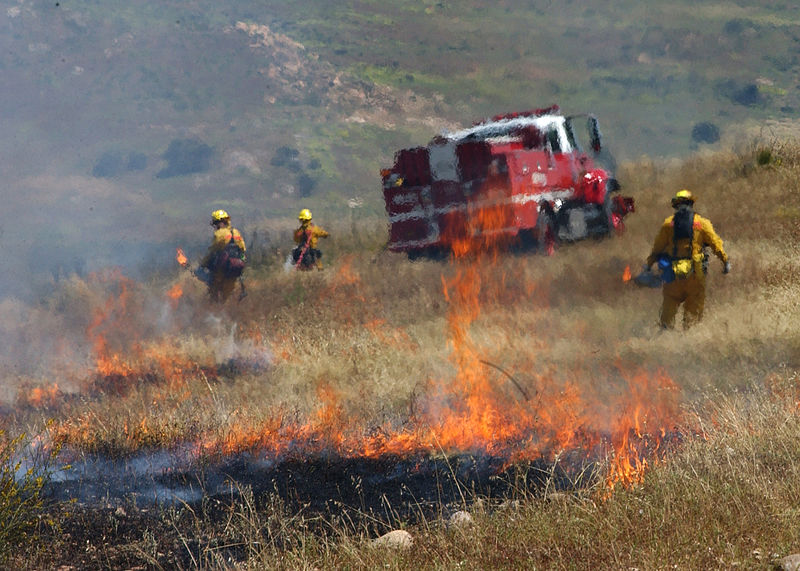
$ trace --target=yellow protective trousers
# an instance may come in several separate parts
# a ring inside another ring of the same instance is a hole
[[[226,302],[233,292],[238,278],[234,278],[226,277],[224,271],[214,271],[212,281],[209,286],[209,294],[212,301],[217,302]]]
[[[684,303],[683,325],[684,329],[691,327],[702,319],[705,299],[705,275],[694,272],[684,279],[677,279],[663,285],[663,299],[660,317],[661,326],[670,329],[674,328],[676,315],[680,305]]]

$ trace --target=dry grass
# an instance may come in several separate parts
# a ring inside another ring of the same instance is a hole
[[[593,486],[563,497],[519,491],[518,503],[468,503],[475,521],[468,529],[450,529],[440,521],[424,520],[412,529],[416,548],[407,552],[372,548],[374,528],[352,520],[312,526],[301,514],[289,513],[277,497],[255,498],[244,488],[233,503],[218,508],[190,506],[162,515],[127,535],[126,561],[165,565],[163,542],[146,534],[150,526],[170,530],[172,556],[185,568],[224,568],[232,556],[245,568],[629,568],[767,568],[772,553],[796,552],[800,426],[797,383],[800,256],[800,146],[774,141],[672,164],[638,163],[624,165],[619,177],[638,204],[623,237],[562,246],[554,258],[511,254],[473,266],[466,263],[409,262],[401,256],[381,252],[380,233],[366,230],[356,236],[345,222],[327,245],[327,269],[319,273],[284,273],[273,259],[249,270],[247,299],[218,307],[207,304],[202,287],[182,273],[138,284],[111,274],[61,282],[52,297],[29,313],[9,302],[2,304],[4,338],[19,340],[20,367],[6,370],[8,410],[3,423],[12,430],[35,429],[51,418],[51,438],[83,451],[116,455],[192,442],[220,442],[258,448],[260,434],[276,423],[317,422],[321,406],[333,403],[339,417],[366,430],[412,418],[431,395],[448,387],[461,367],[453,341],[461,326],[454,321],[459,276],[471,270],[479,283],[474,319],[468,321],[468,343],[485,365],[481,372],[501,400],[519,405],[522,390],[548,396],[567,382],[582,394],[607,404],[626,390],[628,374],[667,375],[677,389],[683,434],[697,434],[646,473],[641,484],[606,498]],[[638,272],[675,190],[686,187],[699,195],[697,210],[712,220],[731,257],[734,271],[723,277],[719,260],[712,259],[705,320],[689,331],[662,332],[655,326],[661,294],[622,281],[626,265]],[[18,556],[48,567],[52,561],[22,546]],[[177,283],[185,293],[176,301],[165,295]],[[49,356],[36,367],[26,366],[36,352]],[[116,368],[109,375],[96,372],[101,361]],[[98,515],[90,525],[112,525]],[[382,525],[405,525],[401,518]]]

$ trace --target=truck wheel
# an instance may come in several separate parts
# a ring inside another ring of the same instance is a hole
[[[612,198],[610,193],[606,191],[606,195],[601,209],[602,223],[604,227],[604,235],[611,235],[615,227],[614,223]]]
[[[521,229],[517,235],[517,240],[514,246],[519,252],[534,252],[537,250],[538,244],[536,229]]]
[[[546,256],[550,256],[554,254],[557,246],[557,228],[554,216],[550,213],[544,211],[540,213],[536,228],[537,242],[538,251]]]
[[[444,261],[449,258],[450,252],[447,248],[440,246],[428,246],[428,247],[412,249],[407,251],[407,256],[410,262],[425,259],[435,261]]]

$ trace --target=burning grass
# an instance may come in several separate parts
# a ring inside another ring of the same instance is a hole
[[[53,487],[55,498],[76,494],[86,526],[108,531],[122,525],[127,532],[96,546],[98,556],[82,555],[85,565],[148,563],[155,566],[219,567],[228,559],[279,567],[456,566],[461,560],[474,567],[664,567],[725,567],[757,563],[755,554],[790,551],[797,486],[797,355],[797,246],[800,197],[784,190],[798,181],[797,148],[778,146],[784,162],[758,166],[756,151],[700,157],[677,166],[628,165],[619,176],[639,201],[623,238],[563,246],[554,257],[507,254],[459,242],[453,263],[411,262],[394,255],[337,257],[323,272],[283,274],[270,266],[250,269],[247,299],[224,306],[207,304],[202,287],[186,273],[137,284],[116,271],[68,281],[38,312],[49,327],[25,331],[26,340],[48,350],[49,372],[29,367],[5,383],[16,388],[4,424],[17,429],[40,427],[51,418],[42,445],[61,446],[78,468]],[[626,269],[638,270],[675,188],[690,187],[699,195],[698,211],[712,219],[733,259],[734,272],[724,278],[712,261],[706,320],[688,332],[659,332],[655,326],[660,295],[623,279]],[[392,554],[367,548],[365,540],[396,526],[413,524],[418,550]],[[439,525],[456,508],[469,509],[476,520],[471,532]],[[79,525],[61,513],[60,523],[80,538]],[[20,557],[53,562],[23,547]],[[40,531],[55,540],[55,529],[44,525]],[[162,512],[152,502],[176,502]],[[686,515],[705,525],[699,534]],[[492,212],[480,224],[491,229]]]

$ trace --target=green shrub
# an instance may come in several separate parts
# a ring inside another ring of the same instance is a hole
[[[210,162],[213,155],[213,149],[205,143],[196,139],[174,139],[170,144],[167,150],[163,155],[163,159],[169,164],[156,174],[156,178],[167,178],[208,171],[210,167]]]
[[[21,451],[26,448],[27,442],[25,433],[13,438],[0,429],[0,562],[10,554],[11,548],[19,545],[30,539],[36,527],[43,504],[42,490],[49,479],[49,473],[44,462],[32,461],[27,469],[23,469],[23,462]]]

